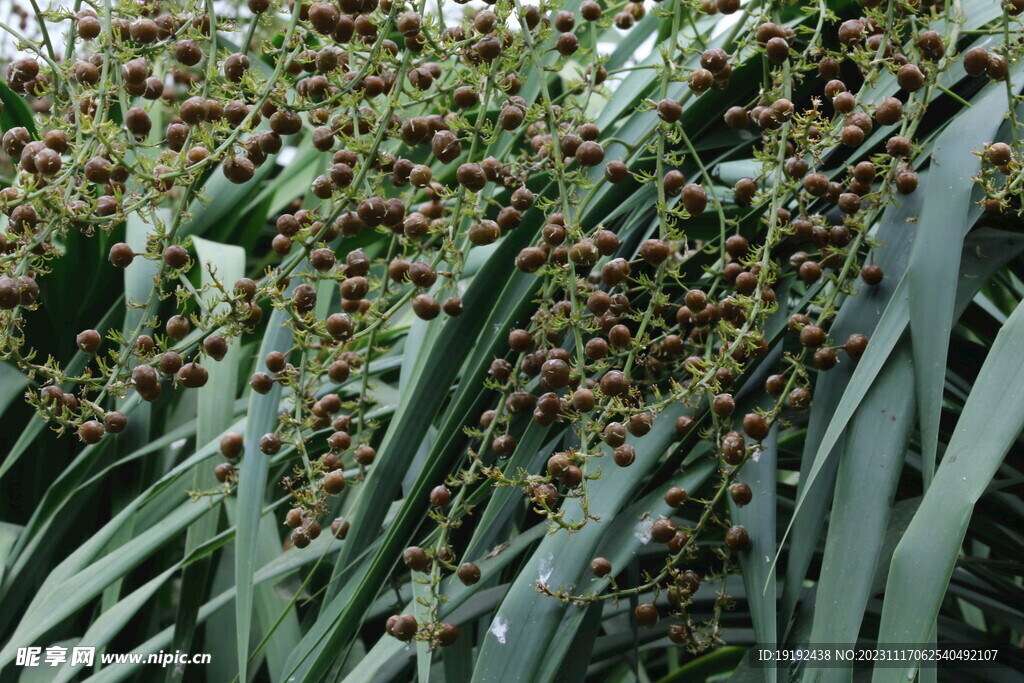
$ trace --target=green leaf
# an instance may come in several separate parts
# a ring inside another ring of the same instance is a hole
[[[894,554],[889,572],[878,640],[880,646],[891,643],[924,643],[928,642],[975,505],[996,472],[1007,451],[1024,428],[1024,405],[1020,393],[1024,376],[1024,308],[1019,305],[1000,331],[969,396],[934,479]],[[875,669],[874,681],[903,681],[906,671],[894,669]]]
[[[237,637],[237,649],[240,677],[244,682],[247,677],[254,590],[252,581],[256,566],[263,502],[269,475],[269,457],[259,449],[260,437],[275,430],[281,391],[281,384],[275,383],[268,394],[251,393],[244,439],[244,453],[237,492],[238,505],[237,538],[235,545],[235,579],[238,592],[235,606]],[[285,325],[287,311],[275,310],[270,317],[266,334],[263,339],[257,361],[256,371],[266,371],[265,358],[270,351],[288,351],[292,342],[292,327]],[[288,291],[295,287],[294,280]]]
[[[743,507],[737,506],[730,496],[729,505],[732,523],[746,527],[750,539],[750,547],[739,554],[743,581],[746,592],[757,641],[761,643],[779,643],[777,630],[776,583],[773,579],[772,558],[776,549],[776,469],[778,454],[778,424],[772,426],[768,436],[757,449],[757,460],[752,459],[743,466],[739,480],[747,484],[753,492],[752,502]],[[764,672],[766,681],[775,681],[776,669],[768,667]]]
[[[671,405],[656,419],[650,432],[633,443],[636,453],[636,461],[628,468],[614,467],[610,460],[610,449],[603,447],[606,452],[600,464],[604,476],[589,483],[590,514],[597,516],[600,522],[592,520],[573,534],[560,530],[546,537],[520,572],[492,621],[481,647],[473,677],[475,681],[537,680],[546,659],[543,655],[557,637],[567,639],[570,633],[559,628],[568,608],[558,600],[538,594],[537,582],[545,583],[553,590],[569,587],[576,593],[597,589],[602,581],[589,575],[589,565],[608,525],[614,521],[641,477],[664,452],[675,437],[675,419],[682,414],[682,406]],[[568,498],[563,504],[567,519],[579,520],[583,513],[578,499]],[[623,523],[636,526],[640,519],[627,516]],[[507,664],[509,656],[515,656],[519,666],[509,668]]]
[[[13,92],[6,82],[0,82],[0,101],[3,105],[0,114],[0,129],[5,132],[15,127],[25,127],[35,139],[37,135],[37,130],[31,109],[25,99]]]
[[[837,413],[839,404],[846,396],[857,364],[841,362],[833,370],[819,375],[815,386],[801,462],[798,494],[803,500],[793,518],[781,608],[783,621],[787,623],[800,596],[807,570],[816,551],[831,496],[841,445],[841,437],[831,448],[815,485],[811,486],[810,470],[824,451],[821,447],[826,432]],[[885,274],[882,282],[872,287],[861,284],[856,290],[856,295],[845,301],[837,316],[831,331],[833,338],[841,341],[856,333],[867,335],[877,348],[876,330],[886,331],[880,320],[893,299],[905,273],[910,251],[918,226],[918,219],[928,187],[928,177],[926,173],[917,192],[901,199],[899,203],[886,209],[880,220],[875,236],[880,245],[872,251],[872,258]]]
[[[179,533],[206,511],[207,501],[195,502],[186,502],[155,526],[140,534],[117,552],[108,555],[87,566],[44,592],[40,592],[24,615],[13,635],[0,652],[0,668],[12,661],[19,645],[36,642],[40,637],[61,623],[102,592],[104,588],[120,578]],[[127,516],[122,513],[115,520]],[[126,511],[130,513],[134,508],[128,507]]]
[[[231,340],[223,360],[206,362],[209,378],[207,384],[198,390],[198,408],[196,418],[196,439],[198,443],[209,443],[219,436],[233,421],[238,372],[242,359],[242,350],[237,341]],[[208,308],[212,306],[219,293],[213,286],[218,282],[226,289],[245,274],[245,251],[240,247],[221,244],[193,236],[202,286],[210,289],[204,293],[203,302]],[[195,628],[195,618],[207,595],[212,558],[207,558],[189,565],[183,572],[182,586],[175,623],[176,632],[174,650],[191,651]],[[219,506],[202,517],[188,529],[185,547],[186,555],[216,535],[220,513]],[[193,471],[192,490],[205,490],[214,480],[215,463],[212,459],[198,465]],[[187,667],[174,667],[169,674],[170,679],[183,676]],[[221,313],[227,304],[220,304],[221,310],[213,309],[212,313]]]
[[[877,331],[873,336],[864,355],[858,363],[848,386],[831,417],[829,425],[817,447],[815,457],[806,479],[806,485],[798,496],[792,519],[797,518],[808,496],[808,492],[825,466],[830,454],[848,425],[850,419],[865,396],[902,336],[909,322],[909,304],[905,277],[897,287],[890,301],[878,322]],[[1024,237],[1014,234],[992,229],[979,229],[971,234],[965,242],[961,262],[961,276],[958,280],[954,318],[958,317],[980,288],[995,272],[1024,249]],[[795,523],[791,520],[783,539],[783,544],[792,530]]]
[[[0,414],[1,416],[14,399],[18,397],[29,382],[28,378],[15,366],[6,361],[0,361]]]
[[[914,423],[915,392],[909,346],[903,342],[888,361],[856,412],[849,425],[836,481],[832,512],[815,602],[814,618],[810,643],[852,643],[857,641],[864,612],[872,592],[876,565],[883,557],[883,548],[894,496],[902,468],[906,448]],[[832,672],[810,669],[808,674],[827,677]]]
[[[932,148],[932,168],[929,174],[927,197],[921,212],[922,235],[928,238],[915,240],[908,267],[908,287],[911,336],[923,449],[925,486],[929,486],[936,460],[949,338],[954,320],[954,308],[957,280],[948,275],[959,270],[963,239],[972,224],[968,219],[974,185],[971,180],[981,167],[975,153],[993,139],[1007,109],[1007,96],[1005,83],[991,83],[973,102],[972,108],[961,113],[947,130],[939,136]],[[1017,68],[1014,73],[1018,78],[1023,71]]]

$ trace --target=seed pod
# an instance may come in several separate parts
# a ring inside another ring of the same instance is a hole
[[[346,481],[344,476],[341,471],[336,470],[326,473],[321,483],[322,489],[329,495],[338,495],[345,487]]]
[[[897,82],[900,88],[908,92],[915,92],[924,86],[925,76],[917,65],[913,64],[905,64],[898,69],[897,76]]]
[[[332,522],[331,531],[333,536],[338,539],[345,539],[350,528],[350,524],[348,521],[341,518],[337,518]]]
[[[688,214],[694,217],[703,213],[707,206],[707,195],[704,189],[698,184],[689,184],[682,188],[681,197],[681,201]]]
[[[843,348],[852,360],[856,361],[860,359],[865,351],[869,341],[866,336],[859,334],[851,334]]]
[[[877,121],[882,125],[892,125],[898,122],[902,116],[903,111],[902,102],[898,99],[894,97],[887,97],[876,109],[875,116]]]
[[[329,316],[325,322],[325,327],[329,335],[333,338],[339,340],[344,340],[350,338],[354,330],[354,325],[350,317],[343,313],[336,313]]]
[[[78,334],[76,338],[76,344],[83,352],[94,355],[97,351],[101,342],[101,338],[99,334],[96,330],[88,329]]]
[[[590,571],[595,577],[602,578],[609,575],[612,571],[612,565],[608,560],[602,557],[598,557],[593,559],[590,565]]]
[[[461,141],[451,131],[445,130],[440,130],[435,133],[431,142],[431,148],[435,157],[443,163],[449,163],[453,161],[461,155],[462,149]]]
[[[366,444],[362,444],[356,448],[354,455],[356,462],[365,466],[372,464],[376,457],[376,450]]]
[[[460,185],[473,192],[478,192],[483,188],[486,183],[487,178],[482,168],[477,163],[467,163],[459,166],[456,175],[458,181]]]
[[[732,106],[725,112],[724,119],[729,128],[737,131],[744,130],[749,127],[750,118],[747,112],[743,107],[737,106]]]
[[[135,256],[134,251],[128,244],[121,242],[113,245],[110,249],[108,256],[109,262],[116,267],[121,268],[127,268],[133,261]]]
[[[986,75],[992,80],[1001,80],[1006,78],[1009,70],[1009,65],[1006,57],[999,55],[991,55],[986,66]]]
[[[298,508],[291,508],[286,515],[284,523],[291,528],[296,528],[302,525],[305,520],[304,519],[303,511]]]
[[[874,264],[867,264],[861,268],[861,278],[868,286],[874,286],[880,283],[884,276],[882,269],[878,266]]]
[[[222,164],[223,173],[230,182],[237,184],[243,184],[253,178],[255,174],[255,166],[249,158],[242,156],[236,156],[232,157],[228,157]]]
[[[674,523],[668,519],[663,518],[654,522],[650,530],[651,540],[658,543],[667,543],[675,536],[677,529]]]
[[[773,37],[766,42],[765,49],[765,53],[769,60],[774,64],[782,64],[789,56],[789,44],[783,37]]]
[[[175,376],[177,381],[183,386],[187,388],[201,388],[208,382],[208,372],[205,368],[194,362],[183,365],[178,371]]]
[[[752,439],[759,441],[767,438],[770,428],[769,424],[762,416],[755,413],[749,413],[744,417],[743,424],[744,432]]]
[[[201,47],[196,41],[189,39],[184,39],[177,42],[174,47],[174,54],[177,61],[186,66],[193,66],[199,63],[203,57],[203,53]]]
[[[750,545],[750,540],[748,532],[743,526],[735,525],[730,528],[726,534],[725,539],[725,543],[728,548],[735,551],[740,551],[748,549]]]
[[[817,348],[826,342],[826,333],[822,328],[814,325],[806,325],[800,332],[800,341],[803,346],[810,348]]]
[[[406,548],[403,552],[403,562],[411,569],[416,572],[426,572],[431,568],[432,561],[423,549],[417,546],[413,546]]]
[[[689,497],[687,491],[679,487],[672,487],[667,490],[664,497],[665,503],[674,508],[680,507],[688,501]]]
[[[273,455],[280,451],[282,443],[280,436],[275,433],[267,433],[260,438],[259,447],[264,454]]]
[[[450,502],[452,497],[451,492],[445,485],[440,485],[431,490],[429,498],[431,505],[440,508],[446,507]]]
[[[145,44],[157,41],[159,30],[157,24],[151,19],[145,17],[141,17],[132,22],[129,29],[131,39],[136,42]]]
[[[912,143],[907,138],[900,136],[892,136],[887,141],[886,146],[886,150],[889,155],[893,157],[906,157],[910,155]]]
[[[96,16],[80,16],[76,22],[76,32],[79,38],[86,41],[94,39],[99,36],[102,29],[102,25]]]
[[[741,206],[750,206],[756,193],[756,184],[754,180],[750,178],[742,178],[734,184],[733,188],[735,201]]]
[[[719,394],[714,397],[712,407],[716,415],[721,418],[729,417],[735,410],[735,403],[731,394]]]
[[[788,402],[791,407],[797,409],[804,409],[809,406],[812,398],[810,391],[802,387],[797,387],[791,391],[788,398]]]
[[[230,81],[236,83],[240,82],[250,67],[250,61],[247,55],[240,53],[235,53],[226,58],[223,68],[224,75]]]
[[[752,499],[752,491],[748,484],[737,482],[730,485],[730,496],[735,504],[740,507],[742,507],[750,503]]]
[[[308,12],[308,20],[315,31],[323,35],[329,35],[336,29],[341,17],[340,11],[334,4],[326,2],[317,2],[310,6]]]
[[[465,562],[458,567],[457,574],[459,579],[464,585],[469,586],[476,584],[481,579],[481,572],[478,566],[471,562]]]
[[[657,624],[659,617],[658,608],[652,603],[645,603],[637,606],[634,611],[634,616],[639,626],[652,627]]]
[[[388,617],[386,628],[387,633],[399,640],[405,642],[411,641],[415,636],[418,629],[418,625],[415,618],[411,615],[405,614],[406,615]]]
[[[295,112],[287,110],[277,110],[270,118],[269,124],[272,130],[279,135],[283,136],[296,134],[302,129],[302,120],[299,114]]]
[[[938,61],[944,54],[945,50],[942,36],[936,31],[929,30],[921,33],[917,39],[917,45],[922,57],[931,61]]]
[[[229,432],[221,437],[219,444],[219,448],[222,455],[227,458],[232,460],[236,459],[241,455],[243,448],[243,439],[242,435],[233,432]]]
[[[825,371],[832,369],[837,363],[837,357],[834,349],[823,347],[817,349],[814,354],[813,359],[815,366],[819,369]]]
[[[736,432],[730,432],[722,439],[722,448],[723,458],[728,465],[738,465],[743,459],[746,449],[742,436]]]
[[[573,54],[579,49],[579,43],[578,38],[572,33],[567,32],[563,33],[557,38],[555,48],[562,56],[568,56]]]
[[[627,444],[623,444],[614,449],[613,454],[614,462],[620,467],[627,467],[633,464],[636,458],[636,453],[633,447]]]
[[[603,162],[604,158],[604,151],[602,147],[599,143],[591,141],[585,141],[575,150],[575,158],[582,166],[589,167],[596,166]]]
[[[97,443],[101,440],[105,432],[103,425],[99,422],[95,420],[89,420],[81,424],[77,431],[77,435],[82,442],[91,445]]]
[[[189,259],[187,250],[179,245],[171,245],[164,250],[163,255],[164,262],[171,268],[176,270],[184,268],[188,265]]]
[[[216,361],[222,360],[225,356],[228,350],[228,344],[226,339],[220,335],[211,335],[204,340],[203,344],[205,352]]]
[[[865,28],[864,22],[858,19],[853,19],[845,21],[841,24],[838,30],[838,37],[841,43],[847,46],[856,44],[862,41],[864,36]]]
[[[914,192],[917,188],[919,180],[917,174],[911,170],[908,170],[897,173],[895,180],[895,185],[899,193],[906,195]]]
[[[1012,159],[1012,149],[1005,143],[997,142],[992,144],[988,147],[987,154],[988,159],[993,165],[1000,166],[1008,165]]]
[[[667,98],[661,100],[657,106],[658,115],[661,119],[670,123],[676,122],[681,118],[682,112],[682,108],[678,101]]]
[[[412,307],[416,316],[424,320],[432,320],[440,314],[440,303],[433,297],[426,294],[419,294],[412,300]]]

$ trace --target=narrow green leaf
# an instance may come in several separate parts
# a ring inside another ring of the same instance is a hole
[[[960,114],[938,138],[932,148],[927,198],[921,213],[922,232],[928,238],[916,240],[908,263],[908,286],[910,322],[921,433],[925,487],[929,485],[935,468],[949,339],[954,320],[954,309],[957,280],[949,275],[958,272],[964,237],[972,225],[968,219],[972,193],[977,187],[970,181],[980,168],[980,162],[974,154],[993,138],[1007,110],[1007,96],[1005,83],[992,83],[978,96],[973,99],[974,106]],[[1017,68],[1013,74],[1019,77],[1023,70]]]
[[[798,494],[803,500],[793,518],[781,607],[781,622],[788,623],[801,593],[805,576],[816,551],[831,496],[842,440],[831,447],[815,485],[810,487],[810,471],[823,452],[820,445],[848,389],[857,364],[842,362],[831,372],[818,374],[809,416],[800,469]],[[875,262],[886,273],[881,283],[871,287],[861,284],[856,290],[856,295],[845,301],[831,330],[834,340],[844,340],[854,333],[864,334],[875,342],[875,329],[886,330],[879,326],[882,317],[904,275],[918,224],[918,219],[929,182],[927,174],[923,174],[921,185],[917,192],[901,199],[897,205],[887,208],[880,220],[875,236],[880,245],[871,252]]]
[[[13,365],[6,361],[0,361],[0,414],[1,416],[14,399],[21,395],[22,392],[29,381],[25,375]]]
[[[223,360],[206,362],[209,378],[207,384],[198,391],[198,408],[196,418],[196,438],[198,443],[209,443],[233,423],[234,406],[239,366],[242,360],[242,349],[236,340],[231,340]],[[196,251],[202,287],[209,289],[203,295],[204,304],[210,308],[219,293],[214,287],[218,281],[226,289],[245,274],[245,251],[240,247],[221,244],[193,236],[192,241]],[[189,565],[184,571],[176,618],[176,631],[174,646],[176,650],[191,651],[197,613],[206,598],[212,558],[207,558]],[[216,535],[221,510],[217,508],[207,513],[188,529],[185,546],[185,555]],[[213,482],[216,463],[211,459],[193,469],[192,490],[203,490]],[[174,667],[168,674],[169,681],[184,676],[187,667]]]
[[[927,643],[938,613],[975,505],[996,472],[1007,451],[1024,428],[1024,402],[1020,394],[1024,380],[1024,308],[1019,305],[1000,331],[969,396],[933,482],[894,554],[887,582],[878,642],[880,646],[892,643]],[[876,668],[873,681],[903,681],[907,674],[905,670]]]
[[[123,576],[157,549],[179,534],[192,522],[206,511],[207,501],[183,503],[175,512],[153,527],[138,536],[116,553],[105,556],[44,593],[40,593],[22,619],[14,633],[0,652],[0,668],[12,660],[19,645],[36,642],[40,637],[61,623],[102,592],[109,584]]]
[[[286,576],[306,565],[317,562],[320,558],[337,550],[337,546],[329,536],[325,535],[311,543],[305,552],[291,552],[278,555],[274,560],[261,567],[253,576],[253,585],[257,586]],[[219,593],[202,607],[197,616],[197,624],[205,623],[220,610],[231,604],[237,594],[234,585]],[[142,664],[126,664],[104,668],[87,679],[92,683],[112,683],[129,678]],[[144,642],[132,648],[132,652],[145,653],[152,653],[167,649],[172,642],[173,626],[164,629]]]
[[[603,477],[589,483],[590,514],[597,516],[601,522],[592,521],[571,535],[562,529],[546,537],[520,572],[495,616],[481,646],[473,677],[473,681],[537,680],[548,649],[556,637],[568,639],[570,633],[558,630],[568,608],[556,599],[540,595],[537,590],[538,581],[554,590],[571,587],[574,592],[590,591],[595,577],[587,578],[589,565],[608,525],[620,514],[626,500],[643,475],[663,453],[675,437],[674,421],[682,412],[682,406],[672,405],[659,415],[649,433],[635,441],[636,461],[628,468],[611,467],[608,448],[602,463]],[[579,499],[569,498],[563,504],[567,519],[580,519],[582,515]],[[509,656],[515,656],[520,665],[513,668],[507,666]],[[639,519],[625,521],[637,525]]]
[[[891,356],[850,422],[836,480],[834,500],[820,576],[817,586],[813,624],[810,639],[814,643],[851,643],[857,641],[865,609],[872,592],[876,565],[881,559],[894,496],[901,473],[906,447],[914,425],[915,392],[909,345],[904,342]],[[851,672],[846,670],[809,669],[810,680],[848,680]]]
[[[144,584],[126,596],[115,605],[102,613],[89,627],[79,641],[102,650],[156,593],[173,574],[178,570],[179,566],[175,565]],[[59,669],[57,676],[53,679],[53,683],[61,683],[72,680],[79,672],[78,668],[70,666],[69,662]]]
[[[0,129],[5,132],[15,127],[25,127],[35,139],[37,132],[34,118],[29,105],[26,100],[12,91],[6,82],[0,82],[0,101],[2,105],[0,115]]]
[[[10,551],[14,546],[19,534],[23,531],[23,527],[13,524],[5,522],[0,522],[0,585],[2,583]]]
[[[235,546],[235,579],[238,592],[236,603],[237,653],[241,680],[247,680],[249,644],[252,622],[254,588],[252,581],[255,572],[263,502],[269,474],[269,457],[259,449],[259,441],[264,434],[274,431],[277,421],[278,406],[281,396],[281,386],[276,382],[267,394],[251,393],[244,439],[244,453],[237,493],[238,506],[237,535]],[[266,371],[265,358],[270,351],[288,351],[292,341],[291,327],[286,325],[287,313],[276,309],[270,317],[266,334],[263,339],[258,357],[256,371]]]
[[[754,629],[758,643],[778,643],[776,583],[773,579],[772,561],[776,548],[776,468],[778,452],[778,425],[773,425],[768,437],[757,450],[757,460],[752,459],[743,466],[740,479],[751,488],[753,495],[752,502],[743,507],[737,506],[730,496],[729,505],[732,522],[746,528],[750,538],[750,547],[739,554],[743,581],[746,591]],[[766,681],[774,682],[776,678],[776,669],[767,667],[764,672]]]
[[[877,331],[872,338],[831,418],[829,425],[817,447],[815,458],[806,479],[806,485],[798,495],[793,515],[793,520],[799,515],[809,490],[818,477],[855,411],[899,341],[909,322],[909,304],[905,277],[897,287],[893,296],[878,322]],[[992,274],[1024,250],[1024,236],[997,230],[986,228],[973,231],[965,241],[961,262],[961,276],[958,280],[954,318],[958,317]],[[793,523],[792,518],[783,537],[783,543],[792,531]]]

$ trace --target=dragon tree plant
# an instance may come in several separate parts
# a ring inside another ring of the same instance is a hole
[[[1021,675],[1024,628],[1024,440],[1024,295],[1023,0],[662,0],[656,4],[606,0],[72,0],[0,7],[0,425],[0,679],[73,681],[496,681],[911,680],[1010,680]],[[955,651],[970,644],[998,653],[985,660],[816,662],[817,647]]]

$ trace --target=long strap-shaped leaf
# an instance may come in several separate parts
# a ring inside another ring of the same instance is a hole
[[[937,616],[975,505],[996,472],[1006,453],[1024,426],[1024,307],[1018,306],[998,335],[967,400],[942,462],[926,495],[894,554],[887,583],[878,643],[927,643]],[[878,682],[906,680],[904,670],[880,668],[875,670],[873,680]]]
[[[860,361],[823,437],[808,475],[806,487],[798,496],[793,515],[794,520],[799,515],[807,499],[807,491],[818,478],[853,415],[861,403],[905,331],[909,320],[909,303],[905,277],[901,282],[878,323],[877,331]],[[991,229],[980,229],[970,235],[964,245],[957,291],[955,295],[954,318],[959,315],[993,274],[1024,249],[1024,239],[1019,235]],[[794,527],[792,519],[780,545],[784,544]],[[780,556],[777,552],[775,564]]]
[[[274,430],[276,425],[281,388],[276,382],[271,391],[264,395],[252,392],[244,438],[244,456],[237,493],[238,511],[235,565],[237,592],[235,610],[237,626],[237,650],[241,681],[247,680],[247,666],[252,619],[254,590],[253,577],[256,570],[257,551],[263,501],[269,473],[269,458],[258,448],[261,435]],[[261,346],[257,370],[266,371],[265,358],[268,352],[287,350],[291,345],[292,327],[285,325],[287,314],[284,310],[275,310],[270,317],[266,335]]]
[[[978,171],[981,163],[972,153],[994,138],[1008,108],[1006,88],[1004,83],[991,83],[970,108],[956,117],[956,123],[939,136],[933,148],[929,185],[941,192],[930,191],[921,215],[921,238],[915,241],[908,267],[908,287],[914,363],[921,431],[924,481],[927,487],[935,468],[949,338],[954,320],[954,306],[957,280],[950,275],[958,272],[963,240],[971,225],[967,219],[974,185],[963,181]],[[1018,68],[1014,74],[1019,77],[1022,70]]]
[[[222,360],[208,364],[209,382],[199,390],[196,434],[197,444],[209,443],[232,424],[239,366],[242,360],[242,350],[238,342],[231,342],[227,353]],[[205,558],[186,568],[183,573],[181,597],[177,608],[174,645],[176,650],[190,651],[196,627],[196,616],[206,597],[212,558]],[[204,287],[212,287],[216,279],[228,286],[244,275],[245,263],[245,250],[239,247],[193,237],[201,272],[201,281]],[[186,554],[216,535],[220,513],[219,506],[201,517],[187,530],[185,550]],[[193,472],[193,488],[200,491],[212,482],[216,463],[211,459],[198,465]],[[174,667],[167,679],[182,678],[187,667]],[[212,305],[216,290],[204,292],[205,304]]]
[[[806,496],[799,514],[793,515],[792,540],[788,554],[780,617],[781,624],[788,623],[802,591],[805,576],[816,551],[831,497],[840,444],[833,447],[826,465],[815,486],[809,486],[809,472],[820,455],[819,447],[858,365],[842,361],[833,371],[819,374],[815,386],[800,470],[799,496]],[[880,245],[873,253],[874,262],[885,272],[885,279],[875,287],[863,286],[843,304],[830,331],[834,339],[843,340],[855,332],[873,339],[878,324],[905,272],[918,223],[917,219],[930,189],[930,184],[926,175],[918,191],[902,199],[899,204],[886,209],[879,222],[876,237]]]
[[[819,583],[817,587],[814,617],[810,639],[811,643],[837,643],[856,642],[866,605],[871,595],[876,564],[880,561],[894,495],[904,460],[906,446],[912,430],[915,401],[909,345],[904,341],[889,360],[851,421],[837,477],[832,514]],[[849,681],[853,672],[848,669],[812,669],[807,670],[811,680]]]
[[[778,426],[774,425],[760,449],[757,459],[746,462],[741,472],[741,479],[753,490],[753,500],[746,506],[740,507],[730,498],[729,505],[731,519],[734,524],[743,525],[748,531],[751,541],[749,548],[738,553],[753,626],[759,643],[776,643],[778,637],[776,591],[776,582],[772,580],[771,559],[776,548],[776,469],[778,450]],[[764,670],[765,683],[775,683],[777,671],[770,667]],[[767,584],[767,590],[760,589]]]
[[[651,432],[635,441],[636,461],[628,468],[616,467],[607,455],[601,460],[602,477],[589,483],[590,513],[598,518],[572,534],[560,530],[544,539],[517,577],[493,620],[481,646],[473,678],[476,682],[509,681],[538,681],[545,654],[554,637],[569,637],[558,630],[567,609],[559,600],[537,594],[537,581],[543,582],[552,589],[589,590],[588,567],[607,527],[622,511],[630,496],[644,474],[661,456],[674,439],[674,421],[683,411],[680,405],[672,405],[656,419]],[[579,499],[570,498],[562,505],[568,519],[582,519]],[[509,657],[516,657],[517,666],[508,667]]]
[[[635,559],[641,550],[651,540],[638,531],[638,521],[646,515],[652,519],[673,514],[673,509],[664,500],[665,493],[671,486],[678,486],[688,491],[696,491],[714,474],[717,464],[713,458],[703,455],[699,461],[685,467],[685,472],[667,481],[622,512],[607,527],[594,555],[608,559],[614,569],[625,567]],[[539,675],[539,680],[550,680],[560,676],[568,668],[578,668],[579,656],[575,649],[577,638],[570,637],[589,626],[588,622],[592,617],[591,609],[569,609],[563,618],[558,631],[562,637],[552,639],[543,660]],[[583,582],[585,590],[596,593],[606,589],[612,578],[608,576],[603,578],[589,577]]]

